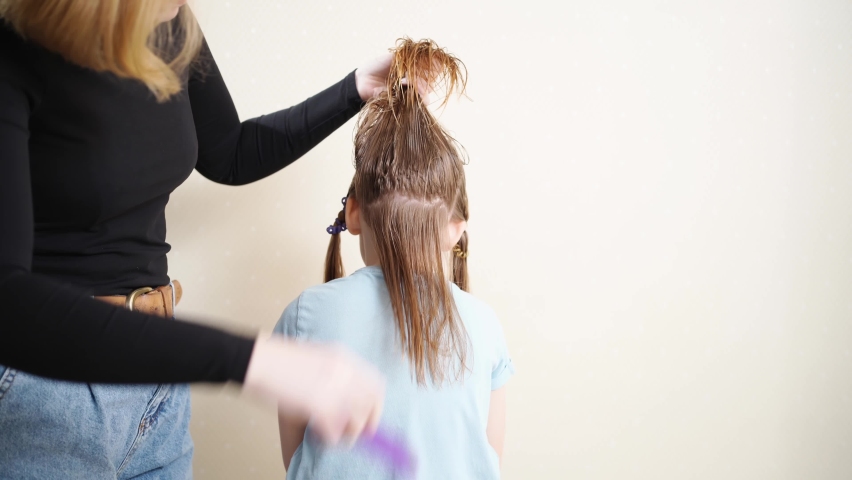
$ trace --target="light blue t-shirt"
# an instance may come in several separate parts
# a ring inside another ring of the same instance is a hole
[[[303,340],[342,343],[374,365],[386,376],[386,396],[381,426],[403,438],[416,457],[418,480],[477,479],[496,479],[500,477],[498,456],[488,442],[486,432],[491,392],[503,386],[514,372],[500,325],[492,308],[452,284],[455,302],[469,338],[467,353],[468,372],[462,382],[447,382],[441,388],[418,386],[407,358],[402,354],[395,320],[381,268],[374,266],[360,269],[349,276],[308,289],[287,307],[275,328],[276,333]],[[394,475],[384,466],[357,449],[328,448],[306,440],[294,453],[287,476],[288,480],[319,479],[392,479]]]

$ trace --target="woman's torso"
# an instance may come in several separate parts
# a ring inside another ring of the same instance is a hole
[[[6,71],[4,75],[17,79],[28,95],[31,109],[29,124],[29,151],[34,221],[33,271],[83,287],[97,294],[122,294],[142,285],[161,285],[168,282],[166,254],[170,248],[166,241],[165,209],[170,193],[188,177],[196,163],[197,145],[191,108],[185,91],[163,103],[158,103],[145,84],[69,64],[58,55],[19,38],[7,25],[0,23],[0,63]]]

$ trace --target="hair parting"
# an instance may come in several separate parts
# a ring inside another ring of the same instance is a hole
[[[370,101],[361,112],[355,134],[355,174],[348,196],[356,198],[360,206],[362,220],[372,231],[398,329],[401,346],[410,361],[418,384],[425,385],[428,379],[438,386],[446,380],[461,380],[467,368],[468,337],[457,311],[449,279],[465,291],[468,287],[467,262],[468,237],[465,231],[457,245],[466,255],[451,253],[451,262],[446,264],[448,220],[468,220],[468,209],[463,166],[466,162],[463,148],[440,124],[424,102],[425,91],[440,89],[444,97],[439,106],[444,107],[453,94],[464,95],[467,72],[462,62],[430,40],[415,41],[403,37],[395,47],[386,91]],[[343,276],[339,235],[332,234],[326,258],[325,282]]]

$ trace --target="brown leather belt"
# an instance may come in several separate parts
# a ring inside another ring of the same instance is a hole
[[[128,295],[95,296],[94,298],[103,302],[122,307],[132,311],[137,311],[148,314],[160,316],[166,318],[172,318],[174,315],[174,306],[178,304],[182,295],[182,288],[178,280],[173,280],[172,284],[174,288],[170,285],[163,286],[155,288],[147,287],[143,287],[135,290]]]

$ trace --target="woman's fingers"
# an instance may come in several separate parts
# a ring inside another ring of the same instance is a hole
[[[380,415],[376,415],[376,411],[381,412],[382,400],[382,395],[369,395],[359,399],[355,399],[350,406],[350,415],[343,436],[354,441],[363,434],[373,434],[377,428]],[[373,391],[383,391],[383,388],[370,389]]]
[[[378,401],[373,403],[372,407],[369,414],[365,430],[368,435],[374,435],[379,426],[384,404],[384,385],[382,381],[380,388],[381,393],[379,396]]]
[[[391,53],[386,53],[367,62],[356,70],[355,74],[356,84],[356,88],[363,101],[368,101],[379,94],[384,90],[393,56]]]
[[[323,426],[320,435],[326,442],[334,444],[345,438],[353,440],[359,437],[370,420],[374,409],[381,406],[384,394],[383,383],[379,374],[371,365],[339,346],[323,347],[329,349],[323,356],[327,362],[324,373],[326,380],[323,388],[325,397],[329,399],[331,408],[314,411],[311,421]]]
[[[350,383],[347,387],[353,394],[347,404],[342,406],[348,416],[343,434],[345,438],[354,441],[364,433],[372,433],[376,428],[383,404],[384,394],[384,381],[377,375],[364,368],[367,364],[360,359],[356,361],[364,365],[356,366],[356,370],[365,372],[363,376],[349,376]]]
[[[421,78],[419,78],[416,83],[415,87],[417,92],[423,99],[424,103],[428,104],[430,103],[431,95],[434,90],[427,82]],[[406,86],[410,83],[407,77],[403,77],[400,82],[401,84]]]
[[[331,410],[315,411],[313,420],[322,426],[321,436],[327,443],[336,443],[345,437],[355,439],[360,435],[367,421],[369,410],[376,401],[369,373],[360,373],[369,371],[368,365],[338,346],[334,346],[329,356],[328,377],[326,396],[334,401]]]
[[[356,70],[355,74],[356,80],[356,88],[362,100],[367,101],[378,96],[387,89],[386,83],[393,58],[393,54],[388,53],[370,60]],[[429,103],[430,94],[434,91],[429,84],[429,82],[422,78],[418,78],[415,87],[417,91],[424,100],[424,102]],[[409,85],[409,79],[405,78],[400,80],[403,85]]]
[[[313,416],[309,424],[310,427],[323,442],[332,445],[339,443],[345,434],[347,423],[347,416],[337,411],[330,411],[319,413]]]

